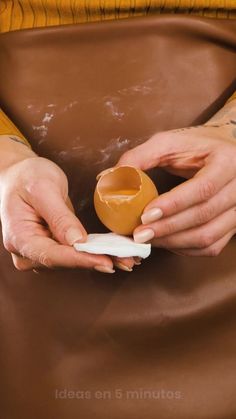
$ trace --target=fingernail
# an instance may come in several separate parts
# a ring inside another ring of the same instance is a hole
[[[115,272],[115,270],[107,266],[99,265],[98,265],[94,267],[95,270],[103,273],[109,273],[111,274]]]
[[[142,259],[143,258],[138,257],[134,257],[134,264],[138,266],[139,265],[141,265]]]
[[[147,229],[140,231],[134,234],[134,241],[138,243],[144,243],[154,238],[155,234],[153,230],[151,229]]]
[[[115,266],[124,271],[128,272],[132,272],[133,270],[134,269],[130,268],[127,266],[119,262],[118,261],[115,265]]]
[[[69,228],[65,235],[65,238],[68,244],[71,245],[72,245],[78,241],[82,240],[83,236],[82,232],[78,229],[74,228]]]
[[[163,215],[163,213],[161,209],[159,208],[153,208],[144,213],[143,214],[141,217],[142,222],[144,225],[147,224],[151,223],[160,219]]]
[[[98,181],[100,177],[107,173],[111,172],[113,169],[114,168],[109,168],[107,169],[106,169],[102,171],[96,176],[96,180]]]

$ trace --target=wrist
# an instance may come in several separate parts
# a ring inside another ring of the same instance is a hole
[[[227,102],[225,106],[219,111],[208,121],[204,124],[205,127],[212,128],[217,130],[217,134],[222,139],[226,141],[234,142],[235,144],[236,136],[236,100],[234,99],[228,102]]]
[[[212,117],[203,125],[212,126],[218,125],[221,126],[225,126],[230,124],[232,120],[236,120],[236,100],[234,99],[225,104],[223,108],[222,108]]]
[[[13,165],[28,158],[37,157],[36,153],[33,152],[31,148],[27,146],[21,138],[15,135],[0,135],[0,152],[1,156],[0,163],[0,179],[1,181],[2,174],[9,168]]]

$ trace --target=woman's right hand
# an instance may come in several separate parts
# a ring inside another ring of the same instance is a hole
[[[71,268],[90,268],[107,273],[114,272],[112,259],[105,255],[94,255],[81,252],[76,252],[72,246],[76,241],[81,242],[85,241],[87,235],[83,226],[68,205],[68,182],[65,174],[56,164],[47,159],[38,157],[33,152],[31,157],[18,161],[1,171],[0,176],[0,189],[1,205],[0,210],[4,247],[11,253],[15,267],[20,270],[30,270],[41,267],[52,268],[62,267]]]

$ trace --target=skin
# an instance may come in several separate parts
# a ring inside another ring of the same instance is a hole
[[[121,158],[117,165],[131,165],[144,170],[159,166],[174,174],[184,177],[187,181],[168,192],[161,195],[150,203],[145,209],[142,217],[143,223],[134,232],[134,239],[138,242],[150,241],[153,246],[165,248],[177,254],[192,256],[215,256],[219,254],[236,232],[236,100],[232,100],[219,112],[205,124],[200,126],[180,129],[159,133],[143,144],[125,153]]]
[[[1,155],[0,168],[0,210],[4,247],[11,253],[14,265],[19,270],[24,271],[43,268],[81,268],[94,269],[106,273],[114,273],[114,266],[129,272],[135,264],[140,263],[132,258],[111,258],[105,255],[94,255],[75,251],[71,244],[77,241],[86,241],[87,233],[78,218],[74,215],[73,207],[68,196],[68,183],[65,173],[54,163],[47,159],[39,157],[23,143],[19,137],[13,136],[0,136],[0,151]]]

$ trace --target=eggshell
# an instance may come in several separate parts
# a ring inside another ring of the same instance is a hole
[[[126,235],[132,235],[134,229],[141,224],[141,216],[145,207],[150,202],[158,196],[157,190],[154,184],[147,174],[140,170],[130,166],[120,166],[103,171],[98,177],[98,181],[94,195],[94,204],[97,215],[101,221],[108,229],[117,234]]]
[[[118,235],[114,233],[106,233],[104,234],[89,234],[85,243],[75,243],[74,246],[75,250],[89,253],[94,254],[102,254],[120,257],[139,257],[143,259],[147,258],[151,252],[151,244],[142,243],[142,244],[134,242],[133,238],[125,237],[122,235]]]

